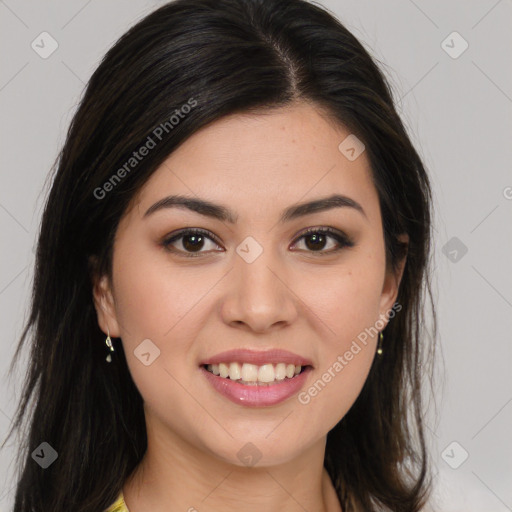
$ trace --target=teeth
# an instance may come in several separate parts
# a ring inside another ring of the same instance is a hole
[[[229,377],[233,380],[237,380],[241,378],[241,369],[239,364],[235,362],[234,362],[230,364],[229,369]]]
[[[275,373],[274,368],[272,364],[266,364],[262,366],[261,366],[258,371],[258,381],[266,383],[275,381]]]
[[[283,380],[286,376],[286,366],[284,363],[280,363],[275,366],[275,379],[278,380]]]
[[[222,363],[219,364],[219,369],[220,375],[221,377],[226,378],[229,376],[229,368],[226,364]]]
[[[215,375],[225,378],[255,385],[259,383],[267,384],[276,381],[281,381],[287,378],[292,378],[301,372],[302,366],[298,365],[279,363],[275,365],[271,364],[266,364],[259,366],[253,364],[245,363],[242,364],[235,362],[230,363],[210,364],[206,365],[206,369]]]
[[[256,382],[258,379],[258,368],[256,365],[244,363],[242,366],[241,373],[241,379],[247,382]],[[239,363],[235,363],[233,364],[237,364]],[[234,380],[236,379],[231,379]]]

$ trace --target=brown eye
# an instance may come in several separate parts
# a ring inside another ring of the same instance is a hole
[[[307,252],[320,253],[317,255],[331,254],[340,250],[345,247],[352,247],[354,244],[346,235],[331,228],[310,228],[300,236],[298,240],[304,239]],[[328,244],[329,239],[336,241],[334,249],[328,250],[324,250]]]
[[[187,257],[196,257],[212,252],[221,252],[216,247],[220,246],[215,237],[209,232],[198,228],[192,229],[185,229],[165,239],[162,244],[168,251]],[[320,256],[334,253],[345,247],[352,247],[354,244],[346,235],[331,228],[309,228],[306,232],[301,235],[298,240],[304,239],[305,249],[306,252],[316,253]],[[206,247],[208,248],[208,241],[212,245],[209,250],[202,250]],[[331,239],[331,248],[328,246]],[[334,246],[332,246],[332,241],[334,241]]]
[[[194,252],[200,250],[204,245],[205,239],[204,235],[200,234],[191,234],[189,235],[184,235],[180,238],[182,238],[182,244],[184,248],[188,251],[192,251]]]
[[[321,233],[312,233],[314,234],[309,234],[304,237],[307,248],[315,251],[324,249],[327,241],[329,237]]]
[[[207,251],[201,251],[209,241],[218,246],[214,238],[208,234],[210,232],[198,229],[188,229],[182,231],[163,241],[162,244],[168,251],[179,253],[187,257],[196,257]],[[172,246],[178,242],[177,246],[181,245],[180,249]]]

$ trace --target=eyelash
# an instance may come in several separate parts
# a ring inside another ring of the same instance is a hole
[[[338,252],[345,247],[353,247],[354,245],[351,239],[341,232],[328,227],[324,228],[314,228],[309,228],[298,237],[297,240],[298,241],[310,234],[315,234],[328,235],[336,240],[341,247],[327,251],[305,251],[312,253],[316,256],[321,256],[333,254]],[[205,252],[201,251],[196,253],[188,253],[184,251],[174,249],[170,247],[172,243],[190,234],[202,235],[219,245],[220,243],[210,232],[199,228],[187,228],[169,238],[164,239],[161,244],[167,250],[185,257],[198,257]]]

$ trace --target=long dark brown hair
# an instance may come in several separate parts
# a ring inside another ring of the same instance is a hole
[[[228,114],[280,108],[301,100],[310,102],[364,141],[380,203],[388,264],[395,269],[406,251],[398,236],[405,233],[409,236],[406,264],[397,299],[402,308],[385,328],[385,356],[376,358],[360,396],[344,418],[328,433],[325,463],[345,512],[360,508],[366,512],[380,510],[412,512],[420,510],[428,495],[430,484],[422,417],[421,386],[432,358],[424,327],[425,308],[432,300],[429,269],[431,246],[431,190],[425,169],[395,109],[390,87],[377,65],[355,37],[327,9],[302,0],[179,0],[166,4],[136,24],[109,50],[89,81],[57,161],[40,228],[30,314],[11,365],[10,373],[26,341],[31,340],[29,366],[18,410],[9,435],[16,429],[21,433],[14,512],[97,512],[109,507],[146,451],[147,443],[142,399],[130,375],[120,339],[113,339],[115,350],[111,364],[105,362],[105,337],[98,325],[92,296],[91,271],[110,275],[113,240],[119,221],[131,200],[168,155],[200,128]],[[132,155],[160,126],[161,138],[137,166],[125,167]],[[44,441],[59,453],[56,461],[44,470],[31,454]]]

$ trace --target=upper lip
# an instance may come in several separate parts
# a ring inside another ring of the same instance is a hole
[[[266,364],[274,364],[283,363],[304,366],[312,366],[312,362],[308,359],[286,350],[280,349],[273,349],[264,351],[260,351],[244,349],[235,349],[219,353],[202,361],[201,365],[226,363],[235,362],[253,364],[259,366]]]

